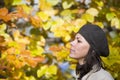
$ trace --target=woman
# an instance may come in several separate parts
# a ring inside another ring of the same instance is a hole
[[[78,63],[76,67],[76,73],[78,76],[77,80],[114,80],[110,74],[110,73],[105,70],[104,69],[102,63],[102,61],[100,57],[101,56],[107,57],[109,54],[109,52],[108,43],[104,32],[99,26],[91,24],[87,24],[83,26],[78,32],[75,36],[75,39],[70,43],[71,45],[70,53],[70,57],[78,60]]]

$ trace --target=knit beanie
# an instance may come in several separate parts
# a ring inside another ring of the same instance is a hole
[[[100,57],[101,56],[107,57],[109,54],[109,49],[107,40],[106,36],[104,32],[99,26],[91,24],[87,24],[85,25],[81,28],[79,28],[81,29],[77,32],[82,35],[90,45]]]

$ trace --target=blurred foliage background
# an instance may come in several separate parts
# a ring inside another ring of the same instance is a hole
[[[73,39],[74,35],[78,30],[80,27],[87,23],[90,23],[98,25],[105,31],[108,38],[110,50],[110,56],[106,58],[102,57],[104,63],[106,68],[112,75],[115,79],[116,80],[120,80],[120,25],[120,0],[0,0],[0,80],[55,80],[75,80],[75,76],[74,71],[75,67],[74,63],[77,62],[69,58],[69,50],[70,46],[69,42]]]

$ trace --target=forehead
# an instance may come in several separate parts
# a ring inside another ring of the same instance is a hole
[[[78,33],[74,36],[77,38],[82,38],[84,37],[80,34]]]

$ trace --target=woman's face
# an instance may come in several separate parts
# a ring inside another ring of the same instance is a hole
[[[84,59],[84,58],[87,54],[90,47],[90,45],[89,44],[81,34],[77,33],[74,40],[69,44],[71,44],[70,53],[70,57],[78,60]]]

